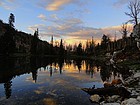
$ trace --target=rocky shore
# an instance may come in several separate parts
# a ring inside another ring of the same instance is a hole
[[[123,84],[116,85],[116,87],[123,87],[127,89],[131,94],[129,98],[125,98],[118,95],[115,95],[115,94],[111,96],[100,96],[97,94],[91,95],[90,98],[91,102],[95,103],[99,103],[99,105],[140,105],[140,71],[137,70],[137,72],[134,72],[133,75],[127,78],[123,81]]]

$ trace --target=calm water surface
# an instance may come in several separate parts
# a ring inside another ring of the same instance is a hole
[[[123,78],[122,74],[115,72],[112,71],[111,67],[106,65],[106,63],[100,62],[99,61],[83,60],[77,59],[79,60],[68,60],[52,58],[9,58],[5,59],[1,59],[0,62],[0,105],[92,105],[94,104],[90,102],[89,98],[90,96],[86,93],[81,90],[81,88],[86,87],[91,87],[94,85],[98,88],[103,87],[103,81],[111,81],[112,78]]]

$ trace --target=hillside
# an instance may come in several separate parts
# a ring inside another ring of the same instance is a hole
[[[35,36],[30,34],[28,34],[24,32],[18,31],[12,27],[9,26],[9,24],[3,23],[1,20],[0,22],[0,53],[1,55],[6,54],[11,54],[20,53],[24,54],[22,53],[30,54],[49,55],[53,54],[50,51],[51,47],[49,43],[47,41],[43,41],[38,38],[37,37],[36,42],[34,42]],[[33,51],[35,52],[31,52],[32,49],[34,49]],[[54,49],[53,47],[52,49]]]

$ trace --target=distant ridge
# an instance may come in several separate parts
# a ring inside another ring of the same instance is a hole
[[[55,52],[54,50],[59,48],[55,48],[48,43],[47,41],[43,41],[39,39],[37,39],[35,43],[36,43],[36,47],[35,51],[34,49],[35,53],[32,53],[31,50],[33,46],[34,35],[28,34],[24,32],[20,31],[18,31],[12,27],[10,27],[10,25],[6,23],[3,23],[1,19],[0,21],[0,54],[3,55],[16,54],[20,53],[21,54],[29,54],[33,55],[31,54],[40,55],[49,55],[56,54],[58,53],[54,53]],[[53,49],[53,54],[51,51],[50,53],[50,49]]]

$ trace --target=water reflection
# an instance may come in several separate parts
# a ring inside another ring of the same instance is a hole
[[[76,66],[77,66],[80,73],[82,64],[82,59],[76,59],[76,61],[75,59],[73,63],[75,67]]]
[[[12,88],[11,90],[12,82],[13,81],[8,81],[4,83],[5,93],[7,99],[11,96]]]
[[[41,69],[42,70],[49,72],[50,77],[54,77],[52,76],[56,73],[62,74],[64,72],[62,71],[69,72],[73,73],[76,67],[79,70],[76,72],[80,73],[84,71],[85,73],[86,74],[90,76],[90,78],[94,78],[94,74],[95,75],[100,72],[100,76],[103,82],[106,81],[111,81],[111,79],[120,78],[125,79],[128,75],[129,77],[129,73],[128,70],[130,69],[125,66],[125,68],[122,66],[118,66],[114,67],[114,65],[110,65],[105,62],[92,60],[86,60],[78,59],[72,60],[61,58],[52,58],[46,57],[48,58],[40,57],[28,57],[24,58],[20,57],[22,58],[1,58],[0,61],[0,84],[3,84],[5,90],[5,94],[7,99],[11,96],[12,92],[12,79],[16,78],[16,76],[19,76],[24,74],[31,73],[32,75],[32,79],[36,84],[38,77],[38,73]],[[83,77],[79,78],[82,79],[82,78]]]
[[[62,74],[62,70],[64,63],[64,58],[59,58],[58,60],[59,70],[60,68],[59,72],[60,70],[60,74]]]
[[[129,68],[125,65],[115,65],[117,64],[113,65],[108,63],[109,62],[105,62],[101,65],[99,66],[101,66],[100,69],[101,67],[100,72],[101,78],[103,82],[107,81],[105,82],[110,82],[114,79],[115,79],[119,78],[123,80],[130,76],[131,75],[133,74],[129,71]]]
[[[97,64],[101,64],[100,63],[99,61],[91,60],[85,60],[86,70],[86,74],[91,76],[92,79],[93,77],[93,76],[96,72],[100,72],[100,68],[101,66]]]

